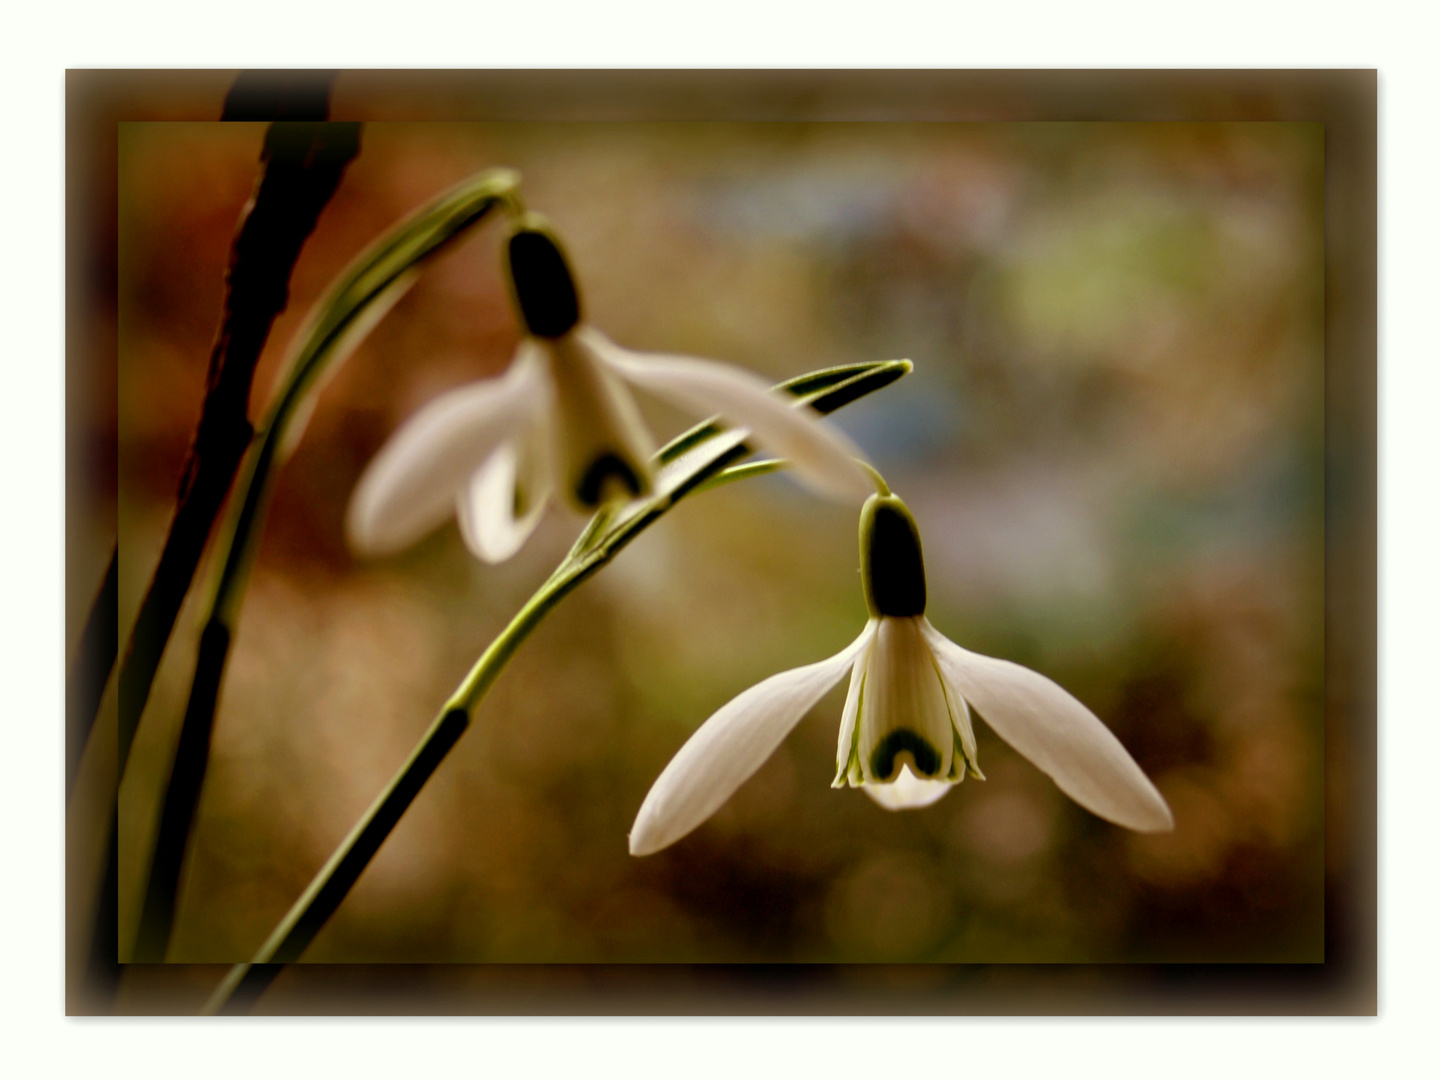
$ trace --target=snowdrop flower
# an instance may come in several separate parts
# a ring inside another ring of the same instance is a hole
[[[654,445],[630,391],[636,386],[699,416],[717,415],[749,433],[754,443],[788,460],[800,479],[822,494],[861,501],[870,489],[853,444],[811,409],[795,408],[756,376],[730,366],[692,358],[640,354],[621,348],[582,322],[579,297],[565,257],[543,219],[527,213],[508,240],[507,259],[513,297],[528,332],[506,374],[443,394],[410,419],[385,445],[360,479],[347,512],[347,533],[353,548],[364,555],[388,554],[412,544],[455,514],[468,547],[487,562],[501,562],[516,552],[534,528],[548,500],[556,491],[579,511],[592,511],[609,500],[647,495],[655,488]]]
[[[949,641],[925,618],[926,590],[920,537],[912,515],[876,476],[881,494],[871,496],[862,509],[860,532],[862,583],[870,617],[861,635],[837,656],[771,677],[744,692],[709,718],[679,751],[646,795],[628,839],[632,855],[648,855],[669,846],[706,821],[770,756],[806,713],[849,671],[851,681],[841,720],[834,787],[860,787],[886,810],[929,806],[969,774],[981,780],[972,723],[972,709],[1003,739],[1053,779],[1074,801],[1109,821],[1139,831],[1165,831],[1174,827],[1167,803],[1115,737],[1085,706],[1048,678],[1010,662],[973,653]]]

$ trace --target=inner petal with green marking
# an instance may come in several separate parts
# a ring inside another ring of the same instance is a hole
[[[920,632],[917,618],[880,618],[874,642],[868,652],[855,748],[865,783],[889,783],[897,777],[903,765],[909,765],[911,772],[922,778],[950,778],[955,751],[955,736],[947,697],[927,644]]]
[[[554,452],[564,471],[563,493],[580,509],[592,510],[611,497],[647,494],[653,485],[650,460],[654,447],[630,393],[618,377],[604,366],[586,343],[572,335],[544,343],[549,362],[558,421],[553,428],[557,439]]]

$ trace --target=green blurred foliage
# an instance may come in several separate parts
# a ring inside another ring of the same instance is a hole
[[[528,204],[550,217],[569,246],[590,320],[624,345],[727,359],[778,380],[827,364],[907,356],[915,374],[837,415],[912,508],[925,537],[933,623],[958,643],[1044,671],[1103,717],[1171,802],[1176,832],[1139,837],[1088,815],[983,727],[977,732],[986,782],[968,782],[925,811],[887,814],[859,792],[830,788],[843,687],[832,693],[712,821],[663,854],[633,860],[624,837],[648,787],[694,727],[761,677],[838,652],[863,625],[854,511],[820,503],[782,476],[736,484],[685,503],[564,604],[519,652],[459,745],[306,956],[313,961],[1297,961],[1323,958],[1323,189],[1321,128],[1288,124],[714,124],[374,124],[302,259],[257,377],[254,414],[309,303],[372,236],[451,183],[495,164],[520,169]],[[492,225],[436,262],[327,388],[299,451],[284,469],[230,663],[171,960],[229,962],[251,954],[389,776],[475,658],[563,554],[581,521],[554,511],[515,561],[487,568],[468,557],[452,524],[400,558],[359,563],[345,550],[340,523],[354,480],[391,431],[438,392],[503,370],[517,342]],[[230,237],[255,175],[262,125],[124,124],[120,202],[120,497],[122,626],[128,625],[158,551],[199,403]],[[133,920],[138,877],[194,654],[184,625],[157,682],[122,794],[122,920]],[[673,435],[687,418],[645,402],[656,435]]]

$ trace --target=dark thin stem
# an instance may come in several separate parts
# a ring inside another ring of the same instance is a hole
[[[521,642],[562,598],[599,569],[609,556],[599,555],[571,564],[567,572],[555,575],[489,646],[393,778],[312,881],[250,963],[235,965],[206,1005],[206,1014],[241,1011],[249,1007],[231,999],[242,991],[250,1004],[270,984],[281,965],[298,960],[349,892],[424,785],[467,728],[475,707]]]
[[[300,250],[359,147],[359,125],[313,123],[327,119],[332,73],[291,73],[280,86],[260,72],[240,75],[226,101],[222,120],[308,121],[312,123],[271,124],[261,156],[262,170],[254,196],[241,215],[231,253],[222,320],[212,352],[201,418],[183,472],[174,520],[127,646],[119,680],[119,754],[116,783],[123,769],[153,678],[209,533],[250,439],[247,405],[254,369],[274,319],[287,302],[289,279]],[[67,687],[68,789],[94,728],[96,715],[118,651],[118,543],[105,582],[90,613]],[[95,1012],[109,1011],[123,968],[119,963],[117,810],[112,809],[107,844],[106,868],[97,899],[87,956],[86,988]]]
[[[101,589],[88,615],[67,686],[67,796],[72,784],[118,651],[117,544]],[[245,71],[238,76],[226,98],[221,119],[227,121],[324,121],[328,118],[330,88],[335,72],[287,72]],[[243,296],[234,298],[234,264],[239,257],[242,237],[262,225],[271,212],[262,208],[259,190],[247,213],[262,215],[254,228],[243,215],[232,256],[231,291],[211,362],[211,380],[214,384],[216,364],[244,366],[244,361],[229,344],[233,335],[225,329],[246,306]],[[131,678],[130,702],[135,700],[137,667]],[[268,141],[261,158],[268,166],[272,149]],[[157,626],[163,611],[155,611],[147,618]],[[266,203],[285,193],[265,193]],[[189,476],[194,463],[187,462],[183,475]],[[259,351],[248,363],[252,372]],[[290,270],[288,264],[283,271],[287,283]],[[254,241],[246,239],[247,247],[256,247]],[[207,399],[204,412],[213,408]]]
[[[113,552],[104,580],[91,608],[79,641],[77,652],[66,686],[67,744],[67,797],[72,790],[82,754],[95,722],[101,699],[113,668],[118,645],[118,547]]]
[[[244,1011],[269,984],[282,965],[298,960],[346,896],[421,789],[469,725],[472,712],[519,645],[561,599],[597,571],[614,553],[596,552],[553,576],[484,652],[467,677],[388,784],[283,919],[251,963],[235,965],[207,1003],[205,1013]],[[245,993],[247,1004],[232,1001],[235,994]]]
[[[122,968],[119,962],[118,863],[118,822],[113,814],[110,820],[105,868],[97,900],[97,909],[85,962],[82,998],[88,1009],[98,1012],[108,1012],[112,1006],[119,984]]]
[[[451,709],[436,720],[400,771],[333,858],[333,868],[302,913],[271,951],[269,961],[283,964],[296,961],[337,908],[420,791],[469,725],[469,717],[463,709]]]
[[[205,401],[183,474],[169,534],[142,604],[121,668],[119,691],[119,760],[121,773],[162,656],[214,522],[254,434],[246,411],[255,367],[275,318],[287,305],[290,276],[301,249],[359,149],[359,124],[276,122],[268,130],[262,155],[263,171],[232,247],[224,312],[211,357]]]
[[[337,71],[246,70],[239,74],[226,97],[221,116],[221,121],[322,121],[328,119],[330,90]]]
[[[494,170],[446,195],[396,227],[355,260],[319,306],[263,423],[263,435],[253,449],[236,485],[232,509],[218,541],[216,559],[223,569],[213,595],[182,726],[179,747],[162,811],[137,944],[141,960],[158,962],[168,949],[183,871],[182,866],[205,778],[219,692],[229,647],[239,616],[245,588],[284,448],[325,370],[342,362],[362,335],[412,283],[420,264],[480,222],[516,182],[512,172]]]
[[[265,991],[284,968],[284,963],[247,963],[234,966],[221,987],[212,997],[216,1008],[206,1010],[208,1015],[247,1015]]]
[[[196,672],[164,800],[133,958],[133,962],[154,963],[163,962],[171,933],[187,839],[203,783],[213,728],[205,719],[213,714],[230,642],[229,629],[221,622],[210,622],[201,635]]]
[[[206,1012],[219,1011],[239,990],[247,1000],[225,1011],[249,1007],[284,964],[297,961],[342,901],[428,780],[470,724],[466,710],[457,708],[447,710],[435,721],[410,756],[334,854],[265,945],[253,963],[235,966],[212,998]]]

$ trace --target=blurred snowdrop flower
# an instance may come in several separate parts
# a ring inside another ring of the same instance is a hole
[[[697,730],[657,779],[641,806],[629,838],[632,855],[648,855],[669,846],[703,823],[764,763],[807,712],[849,671],[850,683],[840,726],[835,787],[860,787],[886,810],[912,809],[932,804],[968,774],[981,779],[972,724],[972,708],[1008,743],[1048,775],[1077,803],[1111,822],[1142,832],[1169,831],[1174,822],[1164,799],[1110,731],[1090,710],[1052,681],[1019,665],[973,653],[949,641],[925,618],[926,590],[919,531],[907,507],[876,479],[882,492],[865,502],[860,525],[862,583],[870,617],[861,635],[837,656],[765,679],[724,706]]]
[[[456,514],[466,544],[480,559],[499,563],[514,554],[532,532],[548,500],[557,490],[576,510],[592,511],[610,500],[648,495],[655,488],[654,441],[642,421],[630,388],[640,388],[700,416],[716,415],[748,433],[754,444],[786,459],[801,481],[823,495],[860,501],[870,489],[853,444],[811,409],[795,408],[755,375],[714,361],[627,351],[582,322],[578,294],[563,252],[544,220],[532,214],[523,216],[507,243],[508,267],[514,298],[528,332],[505,375],[456,389],[431,402],[397,431],[364,472],[351,499],[346,525],[352,548],[365,555],[388,554],[410,545]]]

